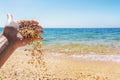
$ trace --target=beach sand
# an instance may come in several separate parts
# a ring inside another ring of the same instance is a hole
[[[18,48],[11,56],[5,64],[0,70],[0,80],[120,80],[120,63],[116,63],[111,61],[98,61],[87,59],[83,59],[79,58],[69,57],[69,55],[62,54],[53,54],[56,52],[52,52],[48,50],[43,50],[44,57],[42,58],[45,59],[41,62],[45,62],[44,61],[46,62],[42,64],[37,60],[39,60],[37,56],[33,57],[29,51],[24,51],[23,49],[25,48]]]

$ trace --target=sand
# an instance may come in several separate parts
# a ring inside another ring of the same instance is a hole
[[[69,57],[69,55],[61,54],[63,55],[59,54],[55,55],[54,52],[49,51],[45,50],[43,50],[43,55],[44,53],[43,60],[44,58],[43,63],[45,60],[45,63],[43,64],[39,63],[38,60],[37,56],[33,57],[29,51],[24,51],[23,48],[18,48],[20,49],[17,49],[0,70],[0,80],[120,80],[120,63],[118,63],[110,61],[102,61],[86,59],[77,58],[73,57]]]

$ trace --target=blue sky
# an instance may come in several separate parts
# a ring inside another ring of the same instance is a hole
[[[120,27],[120,0],[0,0],[0,26],[4,26],[6,22],[6,15],[7,13],[11,13],[13,14],[15,19],[18,20],[27,19],[31,19],[38,20],[43,27],[84,27]]]

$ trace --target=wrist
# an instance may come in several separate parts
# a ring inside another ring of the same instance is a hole
[[[0,37],[0,48],[4,48],[9,47],[16,49],[15,42],[9,41],[6,36],[2,35]]]
[[[7,38],[3,35],[0,35],[0,53],[8,46],[8,42]]]
[[[11,48],[9,49],[14,50],[17,48],[14,43],[12,43],[8,42],[7,48]]]
[[[8,41],[3,35],[1,36],[0,37],[1,42],[0,40],[1,44],[0,45],[0,67],[4,64],[9,57],[15,50],[16,48],[14,44],[9,42]]]

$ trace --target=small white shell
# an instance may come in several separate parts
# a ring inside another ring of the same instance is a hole
[[[9,27],[14,27],[18,29],[16,30],[19,30],[18,23],[14,21],[12,14],[8,13],[7,16],[7,21],[6,26]]]

